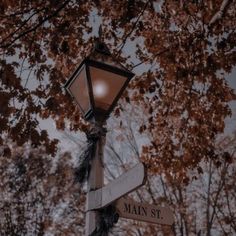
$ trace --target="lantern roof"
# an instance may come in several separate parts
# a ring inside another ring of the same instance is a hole
[[[126,71],[130,73],[131,72],[120,63],[118,61],[110,52],[110,51],[104,42],[96,41],[95,44],[95,46],[91,53],[88,55],[87,59],[103,63],[120,69],[124,71]]]

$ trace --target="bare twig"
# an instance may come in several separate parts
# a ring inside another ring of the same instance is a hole
[[[229,0],[223,0],[222,4],[221,5],[220,9],[211,19],[209,23],[209,27],[210,26],[216,22],[217,20],[221,19],[222,16],[225,10],[227,5],[229,4]]]
[[[123,43],[119,45],[118,48],[120,47],[120,48],[117,53],[118,55],[121,52],[124,47],[127,40],[131,35],[135,29],[143,14],[147,7],[149,2],[151,1],[149,0],[148,0],[145,5],[141,12],[140,13],[138,17],[134,23],[131,30],[128,32],[122,42]]]
[[[0,48],[5,48],[9,47],[15,42],[19,39],[36,30],[46,22],[57,15],[61,10],[65,8],[65,6],[72,0],[68,0],[64,2],[55,12],[50,15],[46,17],[37,24],[31,28],[21,33],[10,42],[8,44],[4,44],[0,46]]]
[[[28,22],[37,14],[42,11],[46,9],[47,8],[41,8],[43,9],[39,9],[33,13],[25,20],[23,22],[17,29],[8,35],[1,41],[0,45],[3,44],[4,44],[4,42],[8,39],[12,37],[26,25],[27,23]]]

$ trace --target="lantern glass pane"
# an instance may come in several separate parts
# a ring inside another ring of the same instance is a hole
[[[86,72],[85,67],[82,67],[82,68],[75,77],[75,78],[72,82],[69,88],[70,91],[73,96],[78,104],[79,104],[80,108],[84,114],[85,113],[90,109],[90,101],[89,97],[88,86],[86,78]]]
[[[95,108],[107,111],[111,106],[113,102],[126,82],[127,78],[123,76],[107,71],[91,66],[90,69],[90,75],[91,77],[93,94],[94,98]]]

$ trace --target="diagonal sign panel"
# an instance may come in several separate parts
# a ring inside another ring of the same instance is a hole
[[[91,204],[89,208],[86,210],[90,210],[102,208],[108,205],[123,196],[133,191],[144,184],[146,179],[145,168],[143,164],[139,163],[134,167],[111,182],[105,186],[97,190],[89,192],[88,195],[89,201]]]
[[[141,221],[157,224],[173,225],[174,221],[174,217],[172,212],[169,207],[161,207],[144,203],[140,203],[135,201],[122,198],[116,202],[116,208],[120,217],[136,220]]]

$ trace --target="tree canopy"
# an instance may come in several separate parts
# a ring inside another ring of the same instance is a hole
[[[214,149],[216,135],[224,131],[224,119],[231,114],[228,102],[236,98],[233,90],[229,87],[225,78],[236,64],[235,44],[236,6],[235,1],[219,0],[205,0],[184,1],[166,0],[162,1],[124,0],[119,1],[103,0],[28,1],[2,0],[0,4],[0,116],[0,143],[7,135],[20,146],[29,141],[33,147],[44,145],[48,154],[55,154],[58,141],[50,139],[46,130],[39,130],[38,125],[40,119],[53,118],[58,128],[63,130],[67,124],[73,131],[80,130],[85,131],[88,125],[83,120],[76,106],[65,92],[63,86],[82,58],[89,52],[98,34],[98,27],[102,27],[102,40],[107,44],[114,56],[136,74],[122,100],[116,108],[114,114],[118,117],[128,104],[133,111],[133,116],[140,115],[139,133],[150,137],[151,142],[143,147],[141,158],[155,173],[164,168],[178,172],[183,181],[185,174],[183,169],[197,167],[201,159],[217,157]]]

